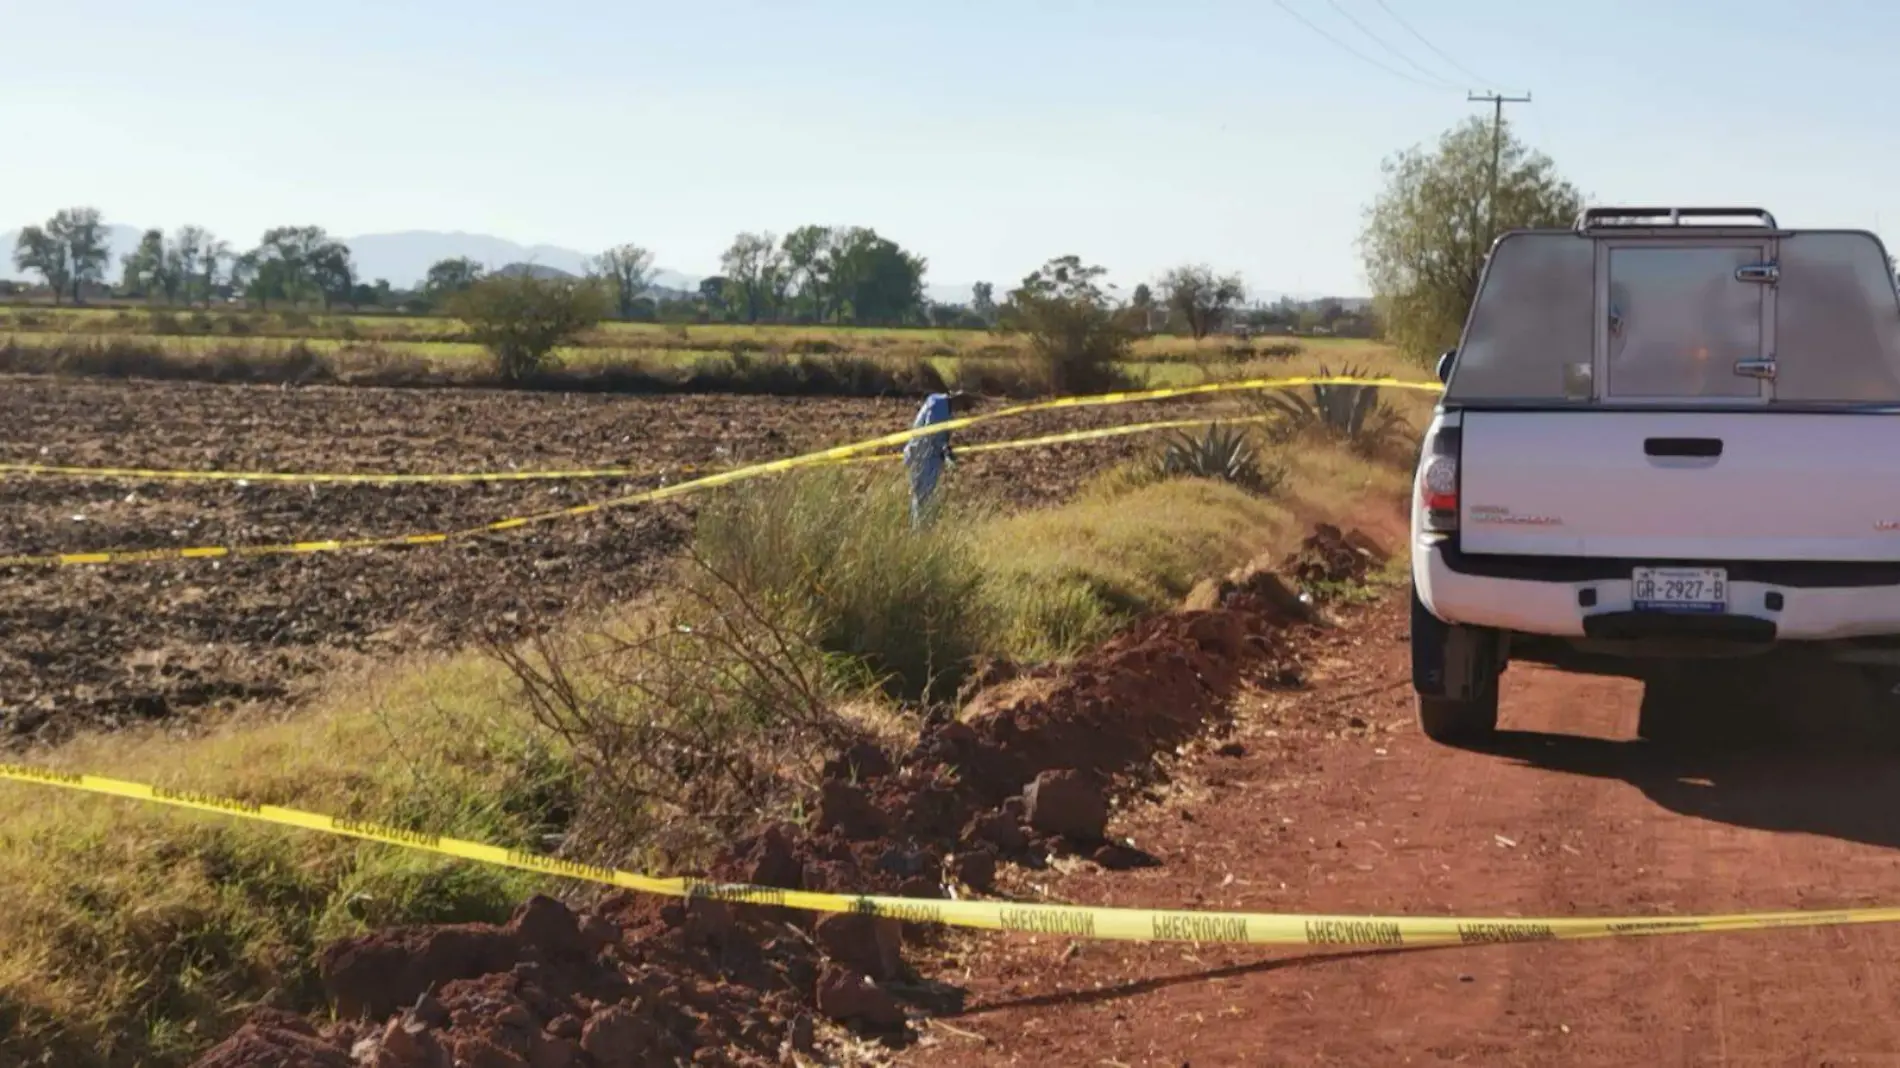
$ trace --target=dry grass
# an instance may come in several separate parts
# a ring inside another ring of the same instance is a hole
[[[441,316],[363,315],[219,308],[212,309],[99,307],[85,308],[0,305],[0,333],[99,336],[149,335],[442,344],[469,341],[467,329],[458,319]],[[1025,350],[1026,339],[990,331],[876,327],[605,322],[587,333],[580,346],[590,348],[714,352],[751,349],[817,355],[851,352],[880,355],[1009,357]],[[1212,362],[1279,357],[1289,345],[1304,349],[1361,343],[1323,338],[1258,337],[1245,341],[1229,337],[1190,338],[1167,335],[1142,338],[1135,343],[1136,358],[1143,361]]]
[[[464,343],[309,340],[240,340],[203,336],[112,335],[35,332],[0,334],[0,372],[211,381],[308,382],[415,387],[496,385],[500,383],[480,347]],[[992,396],[1033,397],[1051,393],[1049,375],[1025,355],[920,355],[881,351],[805,352],[762,350],[621,349],[570,347],[555,351],[555,366],[530,384],[529,388],[626,392],[707,392],[860,396],[913,395],[953,387]],[[1132,381],[1151,387],[1195,384],[1217,378],[1285,376],[1355,361],[1380,373],[1423,380],[1423,372],[1376,343],[1343,341],[1316,345],[1296,356],[1237,363],[1210,363],[1172,359],[1136,360],[1123,366]],[[1430,411],[1428,394],[1393,396],[1393,402],[1414,413]]]
[[[286,350],[321,356],[335,381],[424,385],[482,381],[486,354],[458,320],[439,317],[320,315],[301,311],[76,308],[0,307],[0,368],[106,374],[129,361],[101,359],[100,353],[143,353],[141,363],[171,377],[199,376],[216,367],[228,378],[268,379],[267,373],[239,369],[278,361]],[[680,389],[769,392],[789,368],[852,368],[852,374],[804,376],[821,380],[863,378],[867,368],[893,383],[892,391],[921,391],[934,382],[987,393],[1024,396],[1050,393],[1048,373],[1031,367],[1027,337],[989,331],[714,324],[678,325],[611,322],[588,331],[573,345],[557,350],[559,388]],[[1190,338],[1154,335],[1136,340],[1123,370],[1138,384],[1173,385],[1241,372],[1266,373],[1311,362],[1398,362],[1377,342],[1321,338]],[[1406,364],[1406,374],[1419,375],[1423,369]]]

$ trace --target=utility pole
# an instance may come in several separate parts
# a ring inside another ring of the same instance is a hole
[[[1468,102],[1486,102],[1494,105],[1493,135],[1493,155],[1490,174],[1490,187],[1488,203],[1489,228],[1495,238],[1497,227],[1496,198],[1498,187],[1501,150],[1502,107],[1507,103],[1531,103],[1531,96],[1529,92],[1520,97],[1508,97],[1496,93],[1482,94],[1468,92]]]

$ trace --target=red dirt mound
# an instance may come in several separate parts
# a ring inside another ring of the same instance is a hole
[[[961,995],[915,981],[900,952],[906,939],[932,937],[922,928],[858,914],[814,918],[790,910],[699,898],[681,902],[620,893],[581,917],[549,898],[534,898],[507,924],[386,930],[331,946],[320,961],[323,978],[340,1016],[363,1021],[318,1034],[252,1024],[201,1062],[200,1068],[326,1065],[327,1050],[350,1051],[356,1063],[391,1068],[462,1065],[596,1068],[658,1064],[768,1064],[814,1041],[810,1010],[898,1042],[908,1036],[907,1010],[953,1010]],[[945,897],[947,882],[985,889],[1003,860],[1041,866],[1053,851],[1083,852],[1108,868],[1158,862],[1109,837],[1110,798],[1151,772],[1154,756],[1200,734],[1243,680],[1297,680],[1285,637],[1294,624],[1266,598],[1237,588],[1220,607],[1150,618],[1059,672],[1032,672],[981,694],[954,720],[931,728],[895,761],[873,747],[857,747],[830,762],[810,828],[775,827],[736,844],[711,867],[713,879],[783,888]]]

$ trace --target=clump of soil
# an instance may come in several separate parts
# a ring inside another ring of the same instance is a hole
[[[1311,588],[1364,582],[1369,575],[1389,562],[1390,555],[1383,547],[1359,530],[1344,534],[1336,527],[1320,523],[1283,566],[1304,587]]]
[[[398,1068],[463,1065],[595,1068],[676,1064],[767,1065],[818,1041],[813,1014],[901,1044],[912,1013],[955,1010],[958,992],[919,981],[903,958],[903,946],[934,934],[892,919],[853,914],[818,917],[785,909],[702,898],[678,901],[622,893],[579,915],[547,897],[527,902],[507,926],[466,925],[388,930],[339,943],[325,952],[320,970],[342,1026],[295,1030],[276,1015],[254,1021],[201,1062],[200,1068],[351,1064]],[[1205,730],[1245,679],[1296,674],[1289,639],[1304,617],[1249,587],[1235,587],[1216,606],[1148,619],[1059,672],[1028,672],[979,693],[954,720],[930,727],[909,751],[894,757],[867,745],[840,754],[826,767],[815,816],[807,827],[777,826],[735,844],[705,873],[715,880],[781,888],[942,898],[952,884],[985,891],[1003,862],[1042,865],[1053,852],[1078,853],[1111,868],[1159,862],[1110,836],[1114,797],[1152,772],[1153,758]]]

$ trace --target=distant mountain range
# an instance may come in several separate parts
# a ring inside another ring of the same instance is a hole
[[[420,284],[430,266],[446,258],[467,257],[492,270],[524,265],[534,267],[538,276],[558,272],[576,276],[587,272],[591,254],[553,245],[524,245],[495,236],[462,232],[409,231],[361,235],[343,239],[350,249],[360,278],[367,283],[381,278],[402,289]],[[108,277],[117,280],[120,259],[134,251],[144,231],[131,226],[108,224],[111,261]],[[972,285],[966,284],[926,284],[926,297],[939,303],[968,304],[972,298]],[[11,256],[19,231],[0,232],[0,280],[24,280],[30,276],[15,269]],[[659,269],[654,276],[655,288],[687,292],[695,291],[702,279],[678,271]],[[1284,295],[1275,291],[1250,294],[1251,300],[1271,304]],[[997,300],[1015,283],[1015,279],[996,279]],[[1290,295],[1299,301],[1318,299],[1319,294]]]

